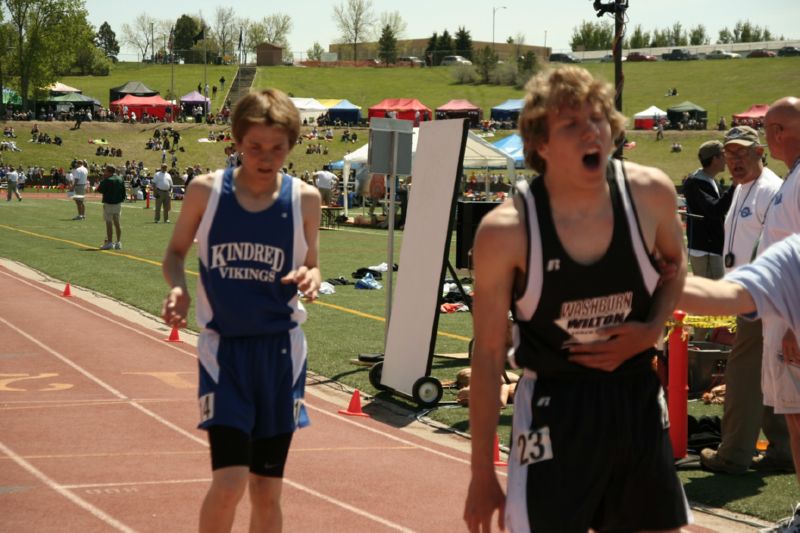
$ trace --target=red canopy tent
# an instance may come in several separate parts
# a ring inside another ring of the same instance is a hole
[[[417,112],[419,112],[419,122],[433,120],[432,110],[420,102],[416,99],[400,98],[402,99],[386,99],[368,109],[368,118],[378,117],[381,118],[387,116],[387,112],[392,111],[396,114],[393,118],[405,120],[415,120]]]
[[[151,116],[164,120],[167,108],[172,108],[172,115],[177,117],[178,111],[178,106],[167,101],[157,95],[155,96],[140,97],[138,96],[128,95],[111,103],[111,109],[119,113],[123,113],[123,107],[127,106],[129,113],[135,112],[137,116],[137,120],[141,118],[144,112]]]
[[[766,113],[769,108],[769,104],[756,104],[751,106],[748,110],[742,113],[732,115],[732,125],[747,125],[755,127],[762,126]]]
[[[436,119],[468,118],[472,128],[477,128],[482,120],[482,109],[476,106],[467,100],[459,99],[453,99],[439,107],[435,111]]]

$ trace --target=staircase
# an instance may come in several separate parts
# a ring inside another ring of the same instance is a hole
[[[250,90],[256,75],[256,66],[252,65],[241,65],[237,71],[237,73],[229,89],[227,97],[230,100],[231,104],[235,104],[241,97],[247,94]]]

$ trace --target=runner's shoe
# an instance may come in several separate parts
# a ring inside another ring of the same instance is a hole
[[[102,250],[106,250],[113,249],[113,243],[109,241],[107,241],[98,249]]]

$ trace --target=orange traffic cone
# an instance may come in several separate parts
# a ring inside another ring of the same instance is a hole
[[[494,441],[493,461],[495,466],[506,466],[509,464],[506,462],[501,460],[500,456],[499,443],[499,438],[497,434],[495,434]]]
[[[173,326],[169,336],[165,341],[170,342],[182,342],[179,336],[179,332],[177,327]]]
[[[360,393],[358,389],[355,389],[352,396],[347,409],[345,410],[338,410],[339,414],[342,414],[350,416],[355,416],[368,417],[370,416],[362,411],[361,404]]]
[[[63,291],[62,296],[65,297],[71,297],[71,287],[69,282],[67,282]]]

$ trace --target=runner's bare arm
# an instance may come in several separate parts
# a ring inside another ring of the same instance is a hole
[[[318,296],[318,292],[321,282],[321,274],[319,268],[319,229],[321,213],[321,201],[318,189],[298,180],[301,188],[301,205],[304,228],[304,233],[308,248],[304,264],[297,269],[290,272],[281,279],[282,283],[296,283],[299,290],[303,292],[306,298],[313,300]]]
[[[162,265],[162,271],[165,279],[170,289],[162,305],[162,317],[166,324],[177,327],[185,327],[187,323],[187,317],[190,300],[186,284],[185,269],[185,258],[193,243],[198,228],[207,204],[213,181],[213,175],[203,175],[192,180],[187,188],[181,211],[166,250]]]
[[[601,333],[612,336],[608,341],[572,347],[570,361],[593,368],[612,371],[629,358],[653,346],[662,333],[666,321],[675,308],[682,291],[687,271],[686,251],[683,241],[683,231],[677,212],[677,198],[674,186],[667,175],[655,168],[626,163],[626,169],[630,182],[633,199],[637,209],[641,229],[647,248],[661,260],[675,267],[674,276],[663,278],[655,291],[649,315],[645,322],[627,322],[618,326],[603,329]]]
[[[464,518],[470,531],[490,531],[494,511],[499,511],[498,522],[500,529],[504,527],[505,497],[496,477],[493,461],[493,447],[499,411],[500,378],[506,359],[506,335],[511,297],[516,275],[524,268],[524,260],[527,248],[526,233],[514,204],[510,200],[486,215],[479,226],[473,249],[473,260],[476,280],[473,313],[475,343],[472,356],[470,388],[470,428],[472,439],[472,477],[464,511]]]

